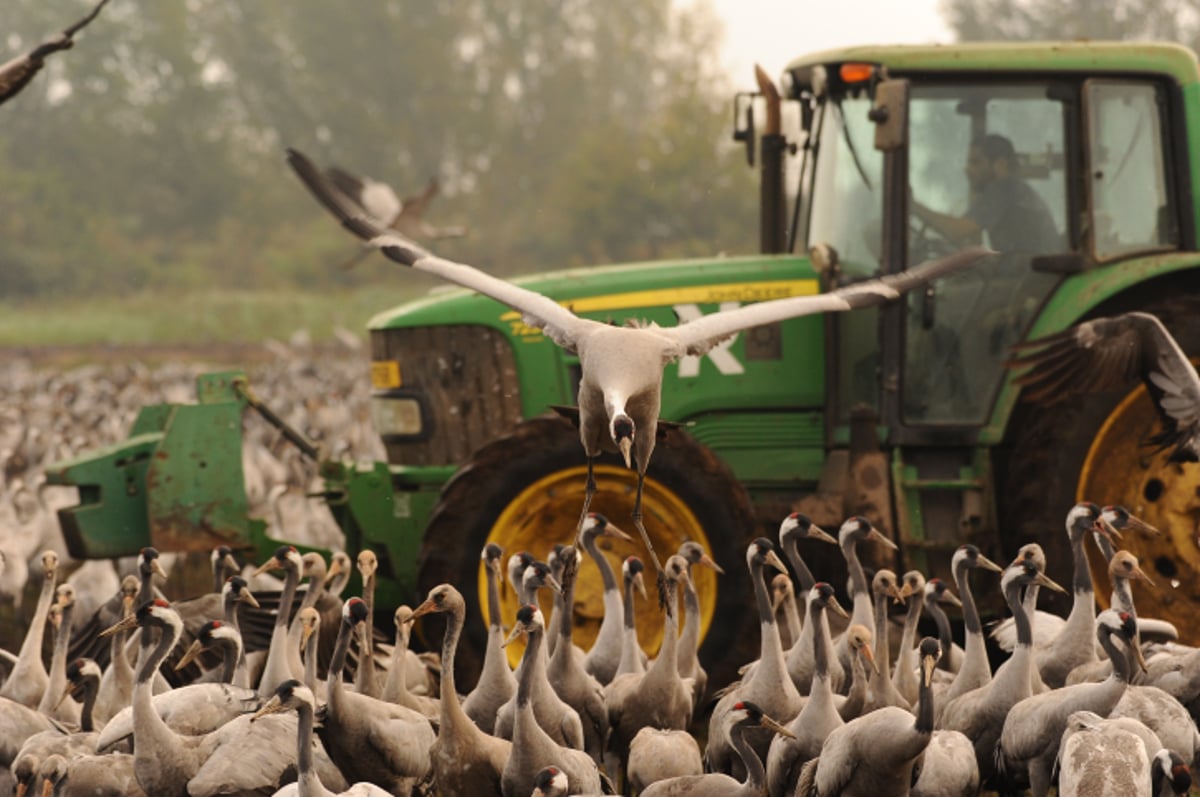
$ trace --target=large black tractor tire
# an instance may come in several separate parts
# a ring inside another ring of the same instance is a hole
[[[485,543],[496,542],[505,549],[505,558],[523,549],[544,561],[555,543],[573,542],[584,496],[586,461],[577,430],[565,419],[546,416],[523,421],[511,433],[484,446],[445,485],[425,533],[417,582],[422,595],[438,583],[451,582],[465,596],[469,613],[455,664],[464,691],[474,684],[481,666],[486,638],[486,587],[480,556]],[[758,642],[744,551],[756,527],[747,493],[714,453],[677,429],[657,443],[648,472],[643,502],[644,522],[660,561],[664,561],[687,539],[699,540],[726,572],[721,577],[704,567],[693,568],[706,634],[699,654],[714,689],[735,677],[737,667],[756,657]],[[603,540],[602,547],[620,582],[621,563],[629,554],[642,558],[647,570],[648,600],[637,599],[639,638],[651,656],[661,641],[663,622],[654,594],[653,565],[631,520],[637,475],[616,458],[601,457],[596,466],[598,491],[590,508],[632,536],[632,542]],[[602,616],[602,585],[597,566],[587,559],[579,570],[575,599],[574,640],[585,649],[590,645]],[[504,623],[509,626],[518,606],[510,588],[500,600]],[[432,623],[420,630],[424,640],[436,648],[444,626]],[[548,611],[551,601],[543,596],[543,609]]]
[[[1009,448],[998,469],[1001,480],[999,511],[1003,553],[1013,555],[1022,543],[1039,542],[1047,554],[1049,576],[1068,588],[1073,564],[1065,529],[1066,514],[1077,501],[1086,500],[1102,505],[1122,505],[1163,532],[1158,538],[1126,534],[1119,547],[1133,551],[1158,588],[1133,587],[1139,614],[1173,621],[1187,642],[1200,644],[1200,550],[1196,543],[1200,513],[1200,464],[1167,462],[1167,454],[1142,444],[1159,427],[1153,405],[1144,387],[1133,383],[1123,389],[1089,395],[1049,406],[1020,403],[1010,427]],[[1200,355],[1200,294],[1156,293],[1170,298],[1135,298],[1101,308],[1092,316],[1105,316],[1136,309],[1157,315],[1193,361]],[[1105,564],[1095,545],[1086,544],[1099,603],[1108,605],[1110,586]],[[1069,595],[1051,595],[1039,601],[1041,607],[1065,616],[1071,600]]]

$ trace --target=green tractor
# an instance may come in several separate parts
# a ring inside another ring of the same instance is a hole
[[[1200,466],[1169,464],[1140,445],[1157,420],[1143,388],[1046,406],[1023,403],[1006,362],[1011,344],[1066,328],[1082,319],[1136,309],[1158,314],[1188,352],[1200,353],[1200,213],[1191,191],[1200,170],[1200,73],[1194,53],[1173,45],[1100,43],[861,47],[823,52],[793,60],[777,85],[761,75],[758,90],[735,98],[735,135],[761,170],[761,255],[673,262],[633,263],[536,275],[518,281],[596,320],[644,319],[667,325],[742,303],[813,292],[889,272],[960,247],[965,234],[961,221],[979,201],[979,141],[1004,138],[1006,171],[1036,213],[1013,234],[977,223],[973,235],[1003,252],[988,261],[877,310],[801,318],[743,333],[702,358],[687,357],[666,369],[661,416],[682,425],[656,447],[646,482],[643,514],[656,550],[671,553],[686,539],[699,541],[727,572],[696,572],[705,635],[701,655],[717,684],[753,655],[757,636],[742,632],[750,617],[751,593],[743,558],[749,539],[771,536],[787,513],[801,510],[832,532],[850,514],[864,514],[899,545],[898,561],[882,550],[867,554],[875,563],[947,577],[952,550],[968,541],[1001,559],[1032,539],[1044,544],[1056,579],[1071,568],[1062,521],[1075,500],[1124,505],[1165,533],[1161,538],[1125,541],[1163,585],[1138,599],[1140,609],[1188,629],[1199,588]],[[480,608],[485,592],[479,553],[488,541],[544,558],[554,543],[571,541],[584,495],[585,461],[575,428],[548,408],[573,404],[580,364],[501,304],[466,291],[449,291],[383,312],[369,321],[373,420],[387,450],[388,464],[322,463],[330,501],[353,550],[370,547],[380,556],[381,606],[414,601],[436,582],[452,581]],[[267,549],[262,530],[179,526],[177,511],[140,538],[200,550],[223,538]],[[620,526],[630,518],[636,477],[615,459],[598,465],[595,509]],[[576,632],[586,648],[600,621],[602,588],[594,567],[583,567],[577,592]],[[662,633],[656,605],[646,603],[638,626],[649,651]],[[809,549],[819,575],[839,583],[836,548]],[[462,660],[483,649],[484,625],[469,626]],[[638,542],[614,544],[610,555],[645,554]],[[503,598],[506,617],[515,611],[515,596]]]

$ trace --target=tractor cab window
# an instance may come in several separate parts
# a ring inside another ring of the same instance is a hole
[[[1033,314],[1057,281],[1056,275],[1036,272],[1030,267],[1033,256],[1070,252],[1066,139],[1067,109],[1061,98],[1070,94],[1045,84],[989,84],[913,85],[909,113],[909,141],[908,266],[976,244],[991,246],[999,254],[908,297],[901,412],[905,423],[967,425],[985,422],[1010,344],[1020,339]]]
[[[824,102],[818,118],[818,141],[809,206],[807,244],[824,244],[837,251],[841,284],[879,275],[882,235],[882,190],[883,156],[874,146],[875,125],[867,118],[872,102],[865,94]],[[840,315],[835,321],[836,368],[838,421],[848,422],[850,407],[863,404],[879,408],[879,309],[871,308]]]
[[[1085,86],[1084,102],[1087,110],[1087,159],[1093,211],[1091,229],[1091,243],[1095,259],[1101,262],[1129,254],[1172,248],[1178,243],[1178,233],[1167,184],[1161,109],[1164,105],[1160,87],[1142,82],[1091,79]]]

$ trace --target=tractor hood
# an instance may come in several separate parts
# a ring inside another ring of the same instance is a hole
[[[643,317],[667,326],[678,322],[671,307],[683,303],[702,306],[733,302],[744,303],[814,293],[819,289],[816,274],[807,258],[790,255],[755,255],[751,256],[633,263],[571,269],[513,278],[512,282],[550,297],[584,316],[618,321],[628,317]],[[450,287],[433,289],[429,295],[382,312],[368,322],[369,329],[472,323],[490,325],[510,331],[519,317],[506,306],[468,290]]]

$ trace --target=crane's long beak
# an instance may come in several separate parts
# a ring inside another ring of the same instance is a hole
[[[760,720],[759,725],[764,728],[771,730],[780,735],[790,738],[797,738],[789,729],[767,715],[763,714]]]
[[[707,567],[718,573],[723,575],[725,572],[722,567],[717,564],[707,553],[703,553],[697,563]]]
[[[159,559],[156,558],[151,561],[150,566],[151,572],[160,576],[164,581],[169,580],[168,576]]]
[[[506,647],[513,642],[520,636],[526,633],[526,628],[522,625],[518,623],[518,624],[514,626],[507,637],[502,644],[502,647]]]
[[[827,608],[833,610],[836,614],[844,619],[849,619],[850,615],[847,611],[835,598],[831,597],[828,602]]]
[[[1066,590],[1043,573],[1039,571],[1035,577],[1035,583],[1039,584],[1055,591],[1066,594]]]
[[[597,536],[610,537],[626,541],[632,541],[633,537],[609,521],[605,523],[601,531]]]
[[[437,605],[434,601],[427,599],[419,605],[405,621],[407,624],[411,624],[418,618],[428,614],[434,613],[438,611]]]
[[[887,547],[894,551],[899,549],[898,548],[897,544],[877,529],[872,528],[868,536],[869,539],[873,539],[884,544]]]
[[[633,576],[632,581],[635,588],[644,600],[648,597],[644,583],[643,573],[639,572]]]
[[[344,569],[340,558],[334,558],[327,572],[324,583],[327,587],[334,579],[334,578],[342,573]]]
[[[282,564],[273,556],[255,569],[251,577],[261,575],[272,570],[282,569]]]
[[[1146,573],[1140,566],[1134,566],[1131,572],[1131,579],[1139,579],[1145,581],[1150,586],[1156,588],[1156,584]]]
[[[248,604],[255,608],[261,608],[259,603],[250,591],[248,587],[243,587],[239,592],[239,599],[243,602]]]
[[[203,650],[203,646],[199,640],[194,640],[174,667],[175,671],[180,671],[197,658]]]
[[[937,667],[939,657],[935,656],[925,656],[922,661],[922,666],[925,687],[931,686],[933,675]]]
[[[250,723],[264,716],[271,714],[281,713],[287,710],[282,701],[278,695],[273,695],[270,700],[251,716]]]
[[[224,555],[221,561],[222,565],[229,570],[236,572],[240,571],[240,568],[231,553]]]
[[[774,550],[769,550],[764,559],[765,563],[770,565],[780,572],[784,573],[788,572],[786,567]]]
[[[902,603],[906,602],[906,599],[912,595],[913,593],[912,585],[906,582],[901,586],[899,587],[897,595],[897,600]]]
[[[618,441],[618,447],[627,468],[631,468],[631,452],[633,443],[632,438],[624,437]]]
[[[1136,661],[1141,671],[1144,672],[1147,670],[1147,663],[1140,645],[1136,644],[1136,639],[1128,642],[1132,650]]]
[[[317,625],[310,623],[306,623],[301,625],[301,638],[300,643],[301,647],[304,647],[315,631]],[[408,619],[407,617],[402,625],[407,626]],[[403,631],[400,633],[407,633],[407,631]]]
[[[940,600],[942,602],[961,609],[962,606],[962,602],[956,595],[948,590],[947,590],[942,593]]]
[[[906,603],[906,595],[904,589],[908,589],[907,584],[903,590],[894,583],[888,585],[885,591],[885,595],[891,596],[895,603],[902,605]]]
[[[103,630],[97,635],[102,638],[107,637],[122,631],[133,628],[137,626],[137,617],[134,613],[129,615],[106,629]]]
[[[820,540],[832,544],[837,545],[839,540],[815,524],[812,524],[809,528],[807,538]]]
[[[997,564],[980,553],[976,559],[976,563],[979,567],[996,572],[1002,573],[1003,569]]]
[[[74,684],[69,684],[66,688],[55,704],[53,710],[57,711],[61,704],[66,701],[68,697],[73,697],[75,692],[75,688]]]
[[[861,648],[861,655],[866,659],[874,673],[878,675],[880,672],[872,647],[869,643],[864,642]]]

